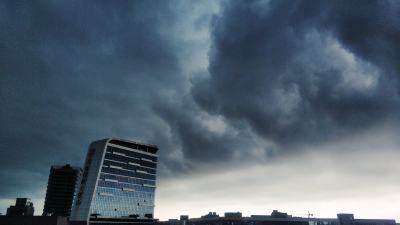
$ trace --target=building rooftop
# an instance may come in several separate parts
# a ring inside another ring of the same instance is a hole
[[[55,165],[51,166],[51,168],[56,169],[70,169],[82,171],[83,170],[79,167],[75,166],[71,166],[70,164],[65,164],[67,165]]]
[[[134,149],[140,150],[146,152],[154,154],[156,154],[158,150],[158,148],[156,145],[152,144],[148,144],[135,141],[131,140],[118,138],[112,137],[113,138],[103,139],[98,141],[105,141],[111,144],[113,144],[129,148]]]

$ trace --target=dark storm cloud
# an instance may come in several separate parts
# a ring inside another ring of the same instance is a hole
[[[303,144],[328,140],[365,129],[386,119],[398,119],[399,108],[400,54],[400,25],[399,21],[400,5],[398,1],[320,1],[316,2],[304,1],[227,1],[223,4],[221,14],[215,17],[212,26],[212,47],[210,51],[209,77],[196,81],[192,90],[193,95],[199,105],[210,113],[224,116],[229,122],[244,121],[261,137],[281,145]]]
[[[256,137],[244,126],[235,129],[226,125],[221,119],[221,117],[213,117],[205,113],[201,110],[195,104],[190,96],[185,96],[178,102],[160,102],[154,105],[155,112],[170,126],[172,138],[178,140],[178,144],[183,158],[186,162],[185,164],[191,172],[207,164],[217,164],[218,167],[224,167],[225,164],[237,160],[242,160],[254,157],[259,157],[263,158],[267,155],[273,153],[273,149],[265,147],[264,143],[259,143]],[[262,152],[258,152],[260,147]]]
[[[388,117],[395,117],[399,103],[399,15],[399,2],[369,1],[348,3],[320,1],[315,3],[299,1],[232,1],[223,3],[221,12],[209,26],[216,2],[158,1],[56,1],[4,1],[0,3],[0,137],[0,180],[5,181],[0,188],[0,198],[12,198],[44,190],[50,165],[68,163],[82,166],[89,142],[105,137],[116,136],[157,144],[160,148],[159,177],[163,178],[212,166],[224,168],[225,163],[243,163],[244,159],[264,159],[278,151],[283,143],[306,143],[330,138],[372,125]],[[207,59],[209,44],[208,31],[212,31],[211,48]]]
[[[172,28],[176,21],[173,11],[174,2],[137,1],[124,2],[110,1],[72,1],[68,2],[58,1],[3,1],[0,5],[0,28],[1,118],[1,135],[0,179],[4,181],[0,189],[0,198],[13,198],[17,195],[27,195],[38,188],[45,188],[50,165],[55,164],[70,163],[81,166],[88,144],[94,140],[111,136],[132,138],[165,146],[168,141],[165,137],[164,128],[152,112],[151,106],[157,98],[169,99],[163,93],[169,90],[179,91],[182,86],[176,52],[177,48],[171,37]],[[168,154],[164,151],[160,154]]]

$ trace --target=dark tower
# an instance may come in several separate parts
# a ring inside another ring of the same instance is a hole
[[[51,166],[47,189],[46,197],[44,206],[43,215],[60,216],[70,216],[71,210],[72,205],[78,183],[79,183],[82,171],[79,167],[72,167],[68,164],[64,166]]]

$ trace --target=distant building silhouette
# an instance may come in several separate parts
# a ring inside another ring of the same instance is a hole
[[[48,182],[45,202],[44,206],[43,215],[48,216],[70,216],[73,201],[80,179],[82,173],[82,169],[78,167],[72,167],[68,164],[62,166],[51,166]]]
[[[33,216],[34,212],[34,208],[33,204],[29,198],[17,198],[16,201],[15,206],[10,206],[7,210],[6,216]]]
[[[189,220],[189,216],[187,215],[181,215],[180,218],[180,225],[187,225],[187,224]]]
[[[280,212],[276,210],[273,210],[272,214],[271,212],[271,217],[274,218],[288,218],[293,216],[287,214],[287,213]]]
[[[226,212],[224,215],[225,218],[234,219],[241,219],[242,217],[242,213],[240,212]]]
[[[0,214],[0,225],[69,225],[67,217],[55,216],[1,216]]]
[[[220,218],[218,214],[215,212],[209,212],[209,213],[203,216],[200,217],[202,218]]]
[[[158,148],[153,145],[148,145],[126,140],[111,138],[97,141],[92,143],[89,148],[79,189],[76,199],[73,205],[70,221],[71,224],[93,224],[116,223],[124,224],[144,222],[153,222],[154,202],[156,175],[156,169],[158,158],[157,154]]]
[[[352,214],[345,214],[341,213],[343,214],[337,214],[337,215],[340,225],[354,225],[354,215]]]
[[[249,217],[242,217],[240,212],[236,213],[225,213],[225,217],[220,217],[215,213],[210,213],[200,218],[191,218],[181,217],[181,221],[175,220],[163,221],[157,223],[160,225],[182,225],[184,219],[186,225],[398,225],[395,220],[383,219],[354,219],[353,214],[338,214],[336,218],[311,218],[295,217],[291,216],[286,213],[280,212],[275,210],[269,215],[253,215]]]

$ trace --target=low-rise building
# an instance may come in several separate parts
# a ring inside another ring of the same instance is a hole
[[[0,225],[69,225],[67,217],[53,216],[0,216]]]
[[[14,206],[10,206],[7,210],[6,215],[9,216],[33,216],[34,212],[34,209],[33,204],[29,198],[17,198]]]
[[[215,213],[210,213],[200,218],[192,218],[185,221],[185,225],[398,225],[395,220],[385,219],[355,219],[353,214],[338,214],[336,218],[310,218],[296,217],[274,210],[271,215],[253,215],[249,217],[242,217],[240,213],[226,213],[224,217],[220,217]],[[165,222],[158,222],[163,225],[168,225],[183,224],[178,222],[171,223],[164,221]]]

